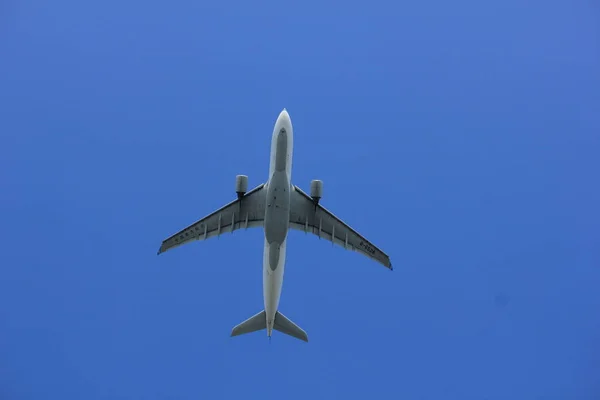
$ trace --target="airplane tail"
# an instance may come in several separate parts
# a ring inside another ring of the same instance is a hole
[[[303,341],[308,342],[308,338],[307,333],[277,310],[275,317],[273,328],[278,331]],[[266,312],[263,310],[234,327],[231,333],[231,336],[236,336],[266,329]]]

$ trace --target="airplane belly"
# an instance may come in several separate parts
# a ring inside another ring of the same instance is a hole
[[[293,131],[288,113],[284,110],[280,115],[273,132],[271,147],[271,158],[267,188],[264,227],[265,236],[263,262],[263,281],[264,301],[268,334],[270,337],[279,304],[281,294],[285,263],[287,235],[289,228],[291,185],[291,169],[293,146]]]
[[[267,322],[267,328],[272,327],[272,323],[277,312],[281,294],[285,264],[286,252],[286,240],[283,245],[273,244],[269,244],[265,239],[263,262],[263,287],[264,307],[266,312]],[[275,266],[271,262],[276,262]]]
[[[269,244],[277,243],[282,244],[287,236],[289,225],[290,201],[290,185],[288,177],[285,171],[276,171],[269,181],[267,192],[267,206],[265,212],[265,224],[264,222],[265,238]]]

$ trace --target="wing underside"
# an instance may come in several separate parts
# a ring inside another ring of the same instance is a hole
[[[327,240],[346,249],[358,252],[374,260],[388,268],[393,269],[389,256],[359,233],[322,206],[314,204],[311,197],[295,185],[291,193],[290,228],[310,233]],[[265,184],[261,184],[247,193],[242,198],[233,201],[164,240],[158,252],[160,254],[174,248],[196,240],[203,240],[242,228],[263,227],[266,204],[266,195]]]
[[[389,256],[371,242],[329,211],[320,205],[315,205],[311,197],[299,188],[299,187],[295,186],[291,194],[290,228],[314,234],[321,238],[331,241],[335,244],[354,251],[361,253],[385,266],[391,270],[392,266]]]
[[[163,241],[158,252],[160,254],[171,249],[196,240],[204,240],[228,232],[232,232],[237,229],[244,228],[262,227],[264,223],[266,192],[264,191],[265,184],[261,184],[245,194],[242,198],[233,201],[171,236]]]

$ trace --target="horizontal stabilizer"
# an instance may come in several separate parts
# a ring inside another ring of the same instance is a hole
[[[306,332],[289,319],[279,312],[276,312],[273,327],[275,330],[306,342],[308,342],[308,337]],[[234,327],[231,333],[231,337],[266,329],[267,324],[266,317],[266,313],[264,310],[246,320]]]
[[[236,336],[253,332],[261,330],[266,328],[266,313],[264,310],[246,320],[233,328],[231,336]]]
[[[307,342],[308,342],[308,338],[307,333],[294,323],[279,312],[276,312],[274,324],[273,328],[278,331],[301,340]]]

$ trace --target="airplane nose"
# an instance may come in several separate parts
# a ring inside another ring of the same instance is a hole
[[[290,120],[289,114],[288,113],[286,109],[284,108],[281,112],[278,117],[278,120],[283,121],[289,122]]]

